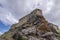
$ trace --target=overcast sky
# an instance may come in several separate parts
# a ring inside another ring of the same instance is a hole
[[[31,11],[35,9],[38,8],[42,10],[44,16],[45,16],[45,18],[50,22],[57,25],[60,26],[60,0],[0,0],[0,20],[3,24],[6,25],[6,26],[3,26],[5,29],[2,29],[2,26],[0,26],[0,30],[6,30],[6,27],[8,27],[7,29],[9,29],[10,26],[7,26],[7,25],[11,25],[15,23],[18,23],[18,21],[22,17],[30,13]],[[0,31],[1,34],[1,31]],[[5,32],[5,31],[2,31]],[[0,24],[1,25],[1,24]]]

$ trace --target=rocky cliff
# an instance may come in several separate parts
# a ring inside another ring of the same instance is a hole
[[[4,33],[0,38],[0,40],[60,40],[59,38],[60,38],[58,31],[59,30],[58,26],[48,22],[44,17],[42,13],[42,10],[38,9],[33,10],[30,14],[29,14],[25,16],[19,20],[19,23],[13,24],[8,32]]]

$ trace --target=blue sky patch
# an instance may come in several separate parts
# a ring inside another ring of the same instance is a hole
[[[11,25],[4,25],[3,22],[0,21],[0,32],[3,33],[9,30],[10,26]]]

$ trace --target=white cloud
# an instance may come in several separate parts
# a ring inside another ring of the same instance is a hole
[[[0,32],[0,36],[4,33]]]
[[[0,20],[6,25],[10,25],[14,23],[17,23],[19,21],[15,18],[14,17],[11,12],[10,12],[3,8],[0,8],[1,9],[0,12]]]
[[[44,14],[48,13],[52,8],[54,5],[54,0],[26,0],[25,3],[25,8],[23,8],[27,11],[34,10],[32,9],[38,8],[43,10]]]
[[[18,20],[12,16],[11,12],[9,15],[6,15],[7,20],[8,20],[13,24],[14,23],[18,23]]]

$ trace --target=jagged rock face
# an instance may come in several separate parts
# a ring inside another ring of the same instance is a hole
[[[50,23],[46,20],[42,14],[42,11],[40,9],[36,9],[29,14],[19,20],[19,23],[15,24],[12,25],[10,30],[0,37],[0,40],[59,40],[60,36],[59,36],[57,31],[60,30],[57,28],[59,27],[55,25],[51,23]]]

